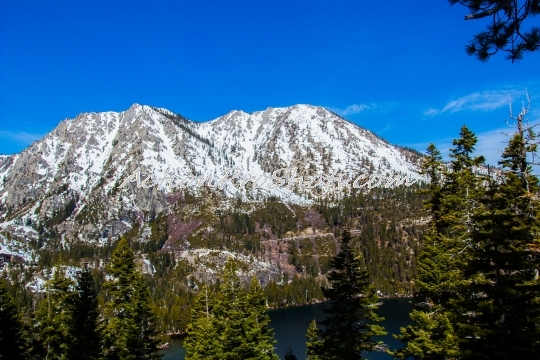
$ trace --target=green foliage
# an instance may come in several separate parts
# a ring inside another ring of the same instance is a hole
[[[422,172],[430,177],[429,189],[424,192],[430,197],[424,204],[431,214],[430,227],[423,237],[423,246],[418,259],[418,274],[415,280],[417,287],[414,296],[413,304],[415,309],[410,315],[415,324],[401,329],[401,334],[395,337],[406,343],[405,347],[393,353],[394,357],[405,359],[412,355],[417,359],[453,359],[459,357],[458,338],[455,333],[455,314],[461,310],[454,305],[454,299],[462,295],[461,287],[466,280],[462,269],[469,259],[466,250],[471,232],[471,218],[483,193],[479,179],[474,172],[474,168],[484,163],[484,157],[472,157],[477,137],[464,125],[460,132],[460,138],[452,142],[455,147],[451,149],[451,171],[444,171],[441,161],[440,153],[432,143],[427,150],[427,155],[422,166]]]
[[[74,319],[73,334],[74,340],[73,353],[77,355],[77,359],[86,360],[95,360],[99,359],[101,354],[102,328],[99,311],[97,294],[92,272],[85,266],[78,276],[76,290],[76,297],[74,298],[73,315]]]
[[[505,168],[501,170],[489,168],[487,177],[476,174],[472,170],[483,163],[483,158],[471,156],[477,138],[464,126],[459,139],[454,141],[456,148],[452,149],[452,171],[441,172],[445,180],[439,181],[441,173],[438,155],[433,146],[427,151],[431,153],[424,168],[431,178],[430,199],[427,204],[432,214],[432,220],[423,240],[424,245],[418,261],[417,289],[413,303],[415,308],[410,315],[415,324],[402,329],[398,338],[407,343],[405,347],[392,353],[396,358],[435,359],[536,359],[540,353],[540,280],[538,274],[540,259],[537,252],[540,208],[538,200],[539,185],[527,159],[536,152],[535,133],[523,122],[524,110],[517,119],[517,133],[512,137],[499,162]]]
[[[306,334],[307,340],[306,344],[307,348],[307,353],[306,351],[307,356],[306,360],[321,360],[324,358],[320,356],[324,351],[323,342],[321,338],[321,330],[317,328],[316,320],[313,320],[309,326]]]
[[[113,253],[107,270],[112,279],[103,284],[108,300],[106,306],[107,318],[108,318],[104,334],[104,341],[105,345],[104,354],[107,359],[153,359],[161,357],[157,354],[157,340],[155,340],[155,323],[151,312],[147,285],[141,275],[135,268],[133,253],[125,239],[122,237]]]
[[[192,320],[187,329],[187,336],[184,342],[184,346],[186,350],[186,360],[201,360],[205,359],[212,360],[219,360],[222,354],[218,340],[218,336],[216,328],[213,323],[214,319],[213,306],[214,308],[214,300],[213,293],[205,285],[197,297],[194,306],[191,311]]]
[[[456,359],[459,353],[458,344],[458,339],[454,331],[454,327],[450,320],[452,314],[447,308],[448,301],[451,293],[449,287],[455,286],[455,273],[451,272],[452,256],[445,251],[443,243],[437,235],[433,224],[423,237],[423,247],[418,260],[418,277],[416,281],[418,289],[412,302],[415,307],[409,315],[415,324],[401,329],[401,334],[393,336],[407,344],[403,348],[390,353],[396,358],[405,359],[412,357],[416,359]]]
[[[189,323],[191,318],[190,314],[195,295],[192,290],[185,282],[186,277],[191,274],[194,270],[190,264],[186,261],[179,261],[175,269],[167,268],[162,278],[154,277],[150,280],[150,285],[153,290],[152,297],[152,301],[154,312],[159,320],[158,325],[158,329],[161,334],[176,333],[181,333],[185,332]]]
[[[449,0],[450,4],[453,5],[458,3],[467,7],[473,13],[466,16],[464,20],[477,19],[487,17],[491,18],[491,24],[487,26],[487,30],[475,34],[470,44],[466,46],[466,52],[470,55],[474,55],[481,61],[486,61],[493,55],[500,51],[508,53],[507,58],[513,62],[522,59],[525,52],[533,52],[540,49],[540,28],[536,27],[531,27],[528,31],[524,30],[524,21],[528,18],[536,16],[540,14],[540,2],[537,0],[526,0],[522,1],[516,0]]]
[[[269,328],[270,320],[265,302],[265,295],[256,276],[254,276],[251,281],[247,295],[247,308],[244,312],[248,316],[247,323],[249,330],[247,334],[247,341],[254,346],[251,357],[259,359],[280,359],[273,352],[276,342],[273,338],[273,330]]]
[[[281,307],[286,306],[310,304],[317,301],[323,300],[324,296],[321,290],[322,283],[312,276],[309,275],[304,277],[296,276],[288,283],[284,281],[284,285],[279,285],[272,281],[265,287],[264,291],[266,299],[268,299],[268,305],[272,307]]]
[[[367,320],[374,323],[385,319],[377,316],[378,301],[373,287],[369,280],[369,275],[363,267],[359,257],[351,246],[351,237],[349,232],[345,229],[341,241],[341,248],[339,254],[335,256],[332,265],[332,270],[328,277],[331,287],[323,290],[324,295],[330,302],[331,308],[323,310],[330,315],[320,323],[326,327],[321,333],[323,344],[323,351],[320,355],[322,359],[363,359],[361,351],[373,351],[378,343],[371,338],[373,337],[387,334],[381,326],[374,324],[369,324]]]
[[[251,235],[255,234],[255,224],[259,223],[261,227],[265,224],[270,225],[273,234],[282,237],[287,231],[296,230],[297,226],[297,219],[296,214],[290,211],[285,204],[275,201],[263,202],[263,207],[254,211],[250,214],[242,213],[237,210],[224,212],[218,212],[219,221],[219,225],[218,229],[225,235],[234,234]]]
[[[0,358],[7,359],[20,360],[24,359],[23,354],[25,345],[22,336],[22,326],[19,314],[12,297],[7,288],[8,279],[0,278]]]
[[[449,318],[450,314],[441,306],[426,303],[425,307],[428,308],[428,312],[414,309],[409,315],[416,325],[401,329],[401,335],[395,337],[403,341],[411,340],[403,348],[390,353],[396,358],[403,359],[407,359],[411,357],[415,359],[455,359],[459,358],[458,339],[453,326]]]
[[[531,249],[539,243],[538,238],[540,207],[537,196],[539,190],[538,177],[531,175],[532,169],[527,160],[527,154],[536,153],[535,134],[529,129],[528,134],[520,121],[517,133],[513,136],[503,154],[501,163],[506,170],[501,182],[490,181],[486,197],[482,197],[482,206],[473,219],[477,230],[472,233],[471,261],[465,267],[465,273],[471,281],[464,284],[464,297],[456,299],[457,305],[463,309],[458,316],[458,323],[463,359],[505,359],[513,357],[526,358],[536,358],[540,353],[540,284],[538,273],[540,266],[540,258],[537,253],[531,253]]]
[[[75,286],[72,280],[66,277],[65,273],[62,267],[58,266],[51,280],[47,281],[45,298],[40,303],[36,315],[40,341],[42,346],[43,357],[58,359],[71,359],[76,357],[74,351],[75,345],[73,311],[73,306],[75,294],[73,290]]]
[[[248,291],[244,290],[236,273],[238,267],[234,261],[228,260],[225,265],[225,271],[217,296],[208,296],[209,290],[205,287],[200,293],[195,307],[192,312],[193,321],[188,330],[188,335],[186,339],[187,360],[194,359],[269,359],[280,359],[273,351],[275,343],[272,331],[269,327],[269,318],[266,312],[264,294],[257,280],[253,278]]]

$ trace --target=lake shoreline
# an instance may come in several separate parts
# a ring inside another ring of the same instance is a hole
[[[298,305],[271,309],[267,312],[271,319],[270,326],[273,330],[276,342],[275,353],[283,359],[289,345],[291,345],[294,353],[299,360],[305,360],[306,342],[305,334],[312,320],[321,321],[326,317],[324,301],[314,304]],[[412,324],[409,314],[412,309],[407,298],[402,297],[384,298],[384,303],[380,308],[379,315],[386,318],[381,324],[389,334],[375,338],[376,341],[382,341],[392,349],[397,349],[403,346],[401,342],[393,338],[391,334],[400,334],[400,328]],[[180,336],[174,336],[170,342],[170,348],[159,351],[165,356],[162,360],[184,360],[186,352],[182,345],[186,337]],[[392,357],[385,353],[372,352],[367,357],[371,360],[392,360]]]
[[[274,307],[268,306],[266,310],[274,310],[299,307],[315,305],[323,303],[328,302],[328,300],[316,300],[307,304],[289,304],[285,306],[278,307]],[[395,296],[377,296],[378,299],[412,299],[414,296],[406,295],[399,295]],[[181,338],[186,336],[188,332],[185,331],[181,332],[173,332],[165,334],[159,336],[167,336],[173,338]]]
[[[315,301],[305,304],[289,304],[285,306],[276,307],[268,306],[267,305],[267,309],[271,310],[280,309],[303,306],[314,305],[326,302],[328,302],[328,300],[313,300]],[[392,296],[377,296],[378,299],[413,299],[414,297],[415,296],[409,295],[400,295],[394,296],[396,295]]]

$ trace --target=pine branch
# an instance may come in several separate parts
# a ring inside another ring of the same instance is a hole
[[[465,20],[477,19],[489,16],[490,15],[494,14],[503,9],[509,8],[511,6],[512,0],[503,0],[496,6],[494,8],[483,11],[484,12],[470,14],[465,16]]]

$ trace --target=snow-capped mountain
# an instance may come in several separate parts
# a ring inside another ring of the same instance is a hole
[[[281,108],[270,108],[250,114],[240,111],[233,111],[214,120],[202,123],[193,122],[164,109],[135,104],[124,112],[87,113],[63,121],[52,131],[19,154],[0,157],[0,229],[10,233],[21,232],[32,238],[36,236],[35,227],[27,226],[43,218],[67,239],[99,236],[106,228],[117,234],[130,229],[130,221],[150,212],[159,213],[168,208],[167,195],[196,176],[201,183],[206,176],[214,190],[229,198],[240,197],[256,201],[268,196],[276,196],[289,203],[309,203],[309,192],[301,186],[287,186],[287,176],[310,177],[344,174],[348,180],[369,172],[378,174],[398,173],[419,179],[419,155],[389,144],[372,133],[349,122],[321,107],[303,105]],[[284,177],[283,186],[252,186],[257,178],[270,179],[273,174]],[[203,188],[192,185],[193,192]],[[289,168],[288,173],[278,169]],[[174,179],[169,184],[167,177]]]

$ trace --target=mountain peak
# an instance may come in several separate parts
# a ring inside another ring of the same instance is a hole
[[[133,103],[128,110],[131,110],[141,108],[144,106],[138,103]]]

